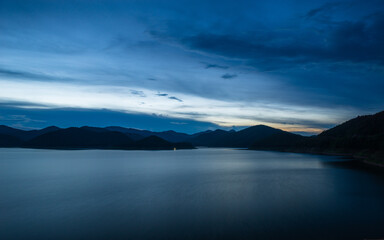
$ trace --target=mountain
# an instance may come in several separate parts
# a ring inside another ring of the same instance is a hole
[[[335,127],[325,131],[318,135],[320,136],[331,137],[342,137],[363,136],[367,136],[384,135],[384,111],[372,115],[359,116],[353,119],[347,121]]]
[[[26,131],[0,125],[0,147],[60,148],[88,148],[111,149],[173,149],[194,148],[193,145],[211,147],[231,147],[246,148],[254,150],[271,150],[319,154],[344,155],[363,158],[370,161],[384,163],[384,111],[373,115],[359,116],[323,132],[316,136],[306,137],[263,125],[253,126],[239,131],[211,130],[190,135],[173,131],[155,132],[114,126],[105,128],[91,127],[72,128],[62,129],[55,127],[50,127],[39,130]]]
[[[174,144],[182,142],[181,148],[185,147],[190,148],[191,144],[195,145],[211,147],[235,147],[244,148],[248,147],[253,143],[258,140],[269,136],[275,133],[281,132],[281,130],[262,125],[258,125],[241,130],[237,132],[233,130],[229,131],[221,130],[210,131],[210,130],[190,135],[173,131],[153,132],[152,131],[112,126],[104,128],[84,126],[80,128],[61,129],[56,127],[50,127],[39,130],[26,131],[12,128],[5,126],[0,126],[0,133],[13,136],[23,141],[25,146],[32,146],[45,145],[51,147],[54,145],[69,148],[72,143],[74,147],[92,147],[105,145],[104,148],[121,148],[123,145],[130,148],[125,142],[122,135],[117,136],[116,133],[122,134],[133,142],[142,140],[151,136],[155,136],[169,142],[175,143],[171,146],[178,147]],[[106,137],[112,134],[109,132],[115,132],[114,139],[121,139],[117,142],[103,142],[100,140],[96,141],[97,137],[103,138],[103,133]],[[66,134],[64,136],[56,134]],[[85,138],[90,135],[90,139]],[[138,144],[137,147],[142,148]],[[53,140],[46,140],[49,138]],[[81,133],[78,131],[84,131]],[[53,133],[47,135],[47,133]]]
[[[172,130],[168,130],[170,131],[156,132],[155,131],[153,135],[157,136],[171,142],[180,142],[187,141],[190,137],[190,135],[183,133],[176,132]]]
[[[89,131],[98,132],[110,132],[110,130],[103,128],[97,127],[83,126],[81,127],[80,128],[80,129]]]
[[[254,142],[262,140],[275,134],[284,132],[284,131],[263,125],[256,125],[258,126],[253,126],[234,133],[233,134],[234,139],[232,140],[240,147],[248,147],[254,143]]]
[[[0,125],[0,134],[2,134],[14,137],[21,139],[26,135],[28,131],[26,131],[9,127],[4,125]]]
[[[193,149],[194,147],[192,144],[188,143],[181,143],[183,142],[177,143],[173,143],[165,140],[157,136],[152,135],[136,142],[134,145],[134,148],[137,149],[157,150],[162,149],[166,149],[170,150],[175,149]]]
[[[130,128],[126,128],[114,126],[109,126],[111,127],[106,127],[106,129],[123,133],[135,140],[139,140],[150,136],[156,136],[161,138],[170,142],[182,142],[188,140],[190,137],[190,135],[183,133],[176,132],[171,130],[169,131],[158,132],[154,132],[146,130],[142,130]]]
[[[173,143],[156,136],[142,136],[131,133],[124,133],[116,131],[111,131],[106,128],[92,127],[86,126],[78,128],[74,127],[63,129],[56,127],[50,127],[39,130],[26,131],[4,126],[0,126],[0,147],[22,147],[33,148],[56,149],[121,149],[130,150],[137,149],[158,150],[185,149],[191,149],[195,148],[192,144],[179,142],[177,143]],[[130,138],[130,136],[135,136],[135,139]],[[164,133],[169,133],[169,131]]]
[[[23,142],[23,141],[16,137],[9,135],[0,133],[0,147],[18,147],[22,146]]]
[[[190,139],[188,141],[195,145],[199,146],[214,147],[227,147],[231,145],[230,138],[231,134],[230,132],[218,129],[218,130],[208,132],[197,135],[197,136]]]
[[[269,150],[277,150],[286,151],[291,149],[299,145],[302,145],[304,141],[305,141],[310,137],[304,137],[300,135],[294,134],[289,132],[281,131],[264,138],[260,139],[256,141],[249,147],[250,149]]]
[[[308,153],[336,155],[344,155],[358,158],[362,158],[368,161],[384,163],[384,111],[373,115],[359,116],[323,132],[317,136],[305,137],[289,133],[274,135],[252,144],[249,149],[260,150],[271,150]]]
[[[210,147],[234,147],[245,148],[250,146],[253,142],[277,132],[282,131],[267,126],[261,125],[253,126],[237,132],[233,130],[229,131],[221,130],[219,129],[214,131],[210,130],[193,134],[191,135],[183,133],[172,131],[154,132],[146,130],[142,130],[130,128],[116,127],[117,126],[106,127],[106,129],[113,131],[121,132],[125,134],[135,140],[140,140],[146,137],[152,136],[156,136],[161,138],[170,142],[188,142],[194,145]]]
[[[384,153],[384,111],[373,115],[359,116],[335,127],[325,131],[312,140],[312,141],[309,145],[319,151],[341,153],[346,153],[350,155],[361,156],[381,154]]]
[[[250,147],[253,143],[262,139],[270,136],[277,133],[284,132],[281,130],[273,128],[263,125],[257,125],[242,130],[237,132],[233,130],[230,131],[218,130],[201,133],[196,136],[187,141],[189,141],[195,145],[199,146],[216,147],[232,147],[245,148]]]
[[[28,147],[39,148],[95,148],[110,149],[125,148],[131,146],[133,142],[129,137],[122,133],[109,131],[107,130],[102,130],[94,128],[80,128],[70,127],[72,128],[62,129],[56,131],[43,134],[25,143],[24,146]]]
[[[115,126],[111,126],[109,127],[104,128],[111,131],[114,131],[123,133],[131,138],[136,141],[152,135],[150,131],[144,130],[140,130],[131,128],[127,128]]]
[[[15,137],[24,141],[29,140],[33,138],[49,132],[52,132],[60,129],[59,127],[53,126],[48,127],[38,130],[29,130],[29,131],[12,128],[4,125],[0,125],[0,134],[4,134],[9,135]]]

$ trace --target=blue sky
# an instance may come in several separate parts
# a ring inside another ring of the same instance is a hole
[[[100,126],[117,125],[161,131],[171,129],[190,133],[215,128],[237,129],[258,124],[264,124],[295,132],[316,133],[355,116],[384,110],[384,2],[380,0],[362,1],[177,1],[87,1],[55,0],[13,1],[1,0],[0,5],[0,123],[26,129],[55,125],[64,127],[85,125]]]

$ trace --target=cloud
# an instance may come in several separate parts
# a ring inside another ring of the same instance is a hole
[[[20,101],[8,101],[0,100],[0,108],[7,108],[9,107],[13,108],[32,109],[48,109],[51,107],[49,106],[44,104],[40,104],[32,102]]]
[[[237,77],[237,74],[231,74],[227,73],[223,75],[222,74],[221,78],[226,79],[232,79]]]
[[[333,62],[346,61],[358,63],[365,62],[369,62],[384,65],[384,48],[382,43],[384,42],[384,14],[379,13],[365,16],[363,18],[346,21],[341,21],[334,25],[327,24],[323,25],[320,34],[312,30],[317,27],[315,22],[309,22],[309,27],[280,31],[262,29],[256,33],[251,31],[240,34],[232,34],[228,33],[224,34],[205,32],[199,32],[192,36],[178,38],[179,42],[191,49],[226,57],[233,59],[241,59],[246,61],[247,65],[264,69],[276,68],[297,67],[297,64],[309,62]]]
[[[42,120],[33,119],[25,115],[17,114],[19,115],[6,115],[0,116],[0,121],[9,126],[15,128],[26,130],[32,130],[37,128],[27,126],[25,126],[29,124],[42,123],[46,123],[46,121]]]
[[[49,75],[42,73],[32,72],[28,71],[12,70],[4,68],[0,68],[0,76],[9,77],[7,78],[23,79],[40,80],[44,80],[50,81],[48,80],[61,81],[72,81],[73,79],[55,76]]]
[[[25,123],[34,122],[44,122],[46,121],[39,120],[35,120],[30,118],[25,115],[8,115],[6,116],[0,116],[0,119],[3,121],[21,122]]]
[[[175,100],[181,102],[182,102],[184,101],[176,97],[172,96],[171,96],[167,98],[170,98],[168,99]]]
[[[143,91],[134,90],[130,90],[131,94],[140,96],[141,97],[146,97],[146,96]]]
[[[307,12],[307,14],[305,14],[304,18],[308,19],[319,16],[324,17],[324,15],[326,15],[330,14],[331,11],[343,5],[342,3],[338,2],[328,2],[330,3],[325,3],[325,4],[317,8],[315,8]]]
[[[185,125],[189,123],[184,122],[171,122],[171,124],[178,125]]]
[[[181,99],[174,96],[169,96],[168,99],[174,100],[179,102],[183,102],[183,100],[181,100]],[[162,97],[166,97],[170,94],[164,93],[158,93],[154,95],[156,95]]]
[[[227,69],[230,67],[221,65],[213,64],[205,63],[205,68],[207,69],[212,68],[223,69]]]

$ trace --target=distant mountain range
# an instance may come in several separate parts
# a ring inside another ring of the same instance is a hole
[[[277,133],[284,131],[263,125],[253,126],[237,132],[233,130],[229,131],[220,130],[199,132],[195,134],[188,134],[171,131],[155,132],[144,130],[114,126],[102,128],[85,126],[78,128],[74,127],[62,129],[54,126],[49,127],[39,130],[26,131],[2,125],[0,127],[0,147],[18,147],[41,148],[66,148],[70,149],[83,148],[118,149],[156,149],[191,148],[194,146],[217,147],[225,147],[248,148],[256,141]]]
[[[38,130],[26,131],[0,125],[0,147],[16,147],[39,148],[66,149],[152,149],[160,150],[165,149],[191,149],[195,146],[247,148],[253,150],[267,150],[297,152],[308,153],[345,155],[364,158],[371,161],[384,162],[384,111],[373,115],[360,116],[323,132],[316,136],[306,137],[263,125],[254,126],[238,131],[230,131],[220,130],[200,132],[195,134],[188,134],[171,131],[158,132],[113,126],[102,128],[93,127],[67,128],[63,129],[53,126]]]
[[[63,129],[56,127],[49,127],[39,130],[25,131],[1,125],[0,128],[0,147],[20,147],[33,148],[56,149],[107,149],[144,150],[158,150],[185,149],[192,149],[195,147],[191,144],[186,142],[170,141],[165,140],[155,134],[148,134],[149,131],[142,131],[144,134],[134,134],[132,129],[119,128],[115,127],[106,128],[88,127],[72,127]],[[168,132],[164,132],[164,136],[168,136]],[[174,137],[173,139],[177,140],[181,138]],[[117,129],[120,131],[113,131]],[[136,131],[141,132],[141,130]]]
[[[126,128],[114,126],[110,126],[112,127],[106,127],[105,129],[112,131],[120,132],[125,134],[129,136],[133,139],[136,140],[140,140],[146,137],[152,136],[156,136],[170,142],[181,142],[185,141],[189,139],[190,135],[183,133],[176,132],[171,130],[169,131],[158,132],[154,132],[146,130],[142,130],[131,128]]]
[[[191,137],[188,141],[197,146],[216,147],[225,147],[246,148],[250,147],[254,142],[261,140],[270,136],[284,131],[263,125],[257,125],[238,131],[231,130],[231,131],[218,130],[212,131],[203,132]]]

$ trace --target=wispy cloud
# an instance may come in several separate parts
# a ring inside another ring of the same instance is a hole
[[[222,74],[221,78],[226,79],[232,79],[237,77],[237,74],[231,74],[227,73],[223,75]]]
[[[162,97],[167,97],[169,99],[174,100],[179,102],[183,102],[183,100],[181,100],[181,99],[174,96],[169,96],[169,94],[165,93],[158,93],[154,95]]]
[[[307,19],[308,19],[319,16],[319,15],[323,16],[325,15],[329,15],[331,11],[337,8],[342,6],[343,4],[339,2],[328,2],[330,3],[325,3],[325,4],[317,8],[315,8],[307,12],[304,17]]]
[[[32,123],[42,123],[47,122],[43,120],[33,119],[31,118],[26,115],[5,115],[1,116],[0,114],[0,121],[3,122],[9,126],[20,129],[29,130],[37,129],[26,125]]]
[[[0,68],[0,76],[16,79],[39,80],[45,80],[64,81],[73,81],[74,79],[64,77],[60,76],[55,76],[38,72],[27,71],[13,70],[4,68]]]
[[[179,98],[172,96],[171,96],[167,98],[170,98],[168,99],[179,101],[177,102],[182,102],[184,101]]]
[[[230,67],[216,64],[204,63],[205,64],[205,68],[208,69],[212,68],[221,69],[227,69]]]
[[[178,125],[185,125],[189,123],[181,122],[171,122],[171,124]]]
[[[131,94],[140,96],[141,97],[146,97],[146,96],[143,91],[134,90],[130,90]]]

